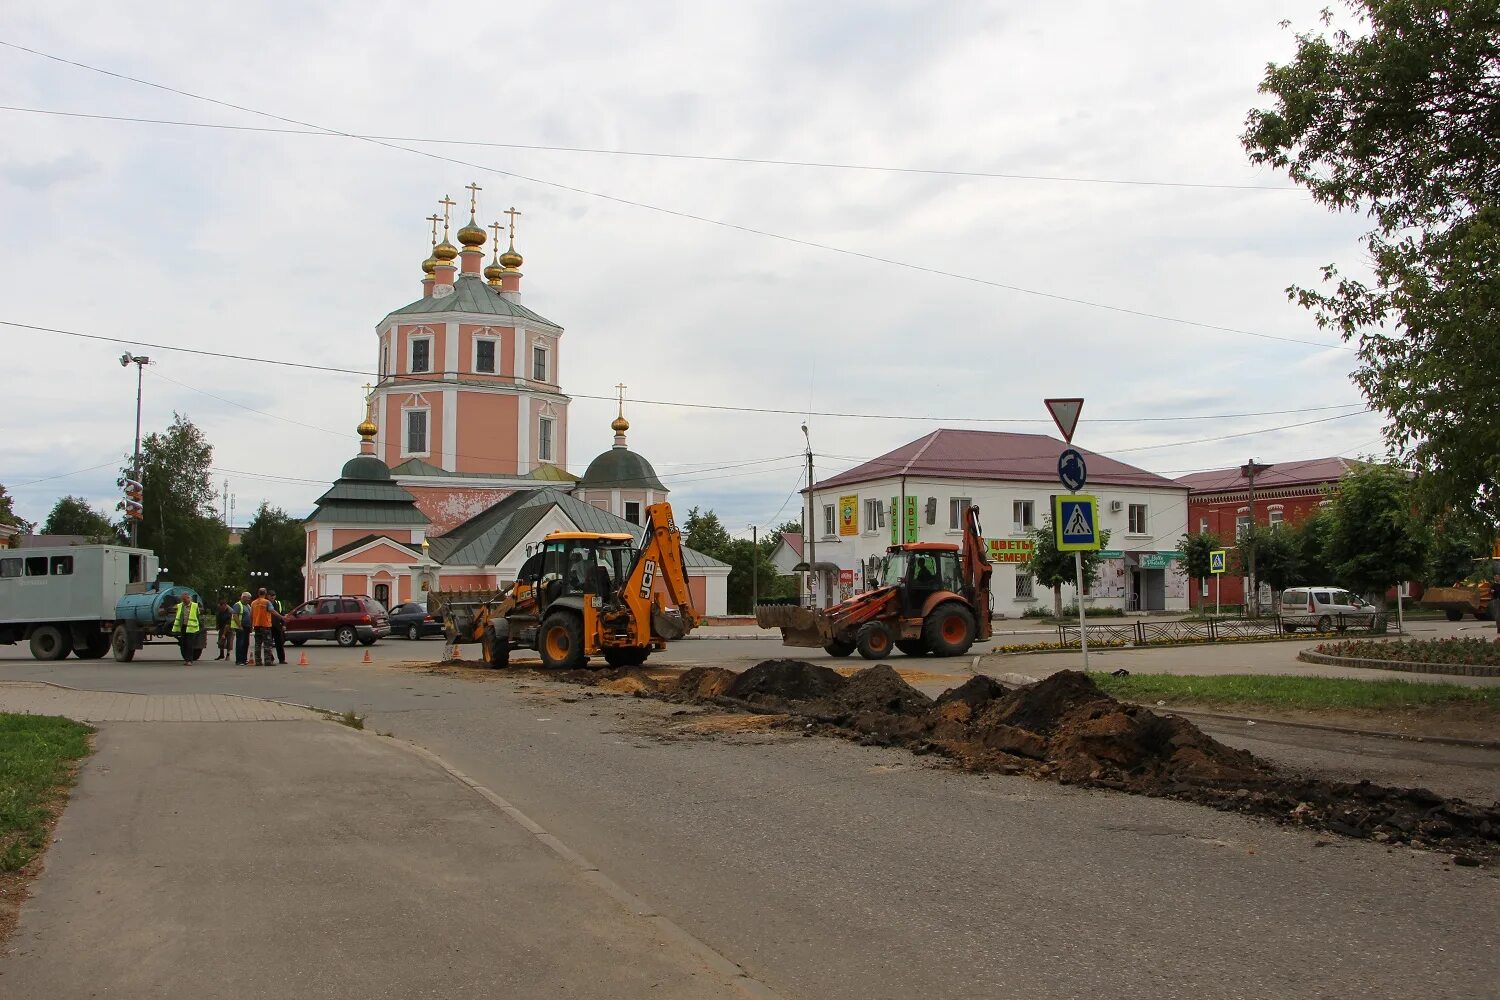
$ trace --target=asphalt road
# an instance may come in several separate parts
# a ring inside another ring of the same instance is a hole
[[[1500,915],[1496,875],[1450,865],[1445,857],[1293,831],[1180,803],[946,771],[910,755],[815,738],[760,733],[708,739],[673,727],[692,720],[674,706],[494,674],[471,680],[394,666],[342,664],[347,651],[330,651],[312,668],[237,669],[219,665],[36,663],[0,653],[0,677],[129,690],[229,691],[368,713],[368,726],[420,744],[500,793],[621,884],[787,997],[1117,997],[1487,996],[1500,976],[1500,958],[1489,937]],[[1356,771],[1364,760],[1385,767],[1357,742],[1311,749],[1254,736],[1286,759]],[[1493,754],[1461,772],[1477,792],[1494,779]],[[730,643],[679,643],[712,649]]]

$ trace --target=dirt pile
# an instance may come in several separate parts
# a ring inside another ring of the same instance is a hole
[[[738,674],[723,693],[727,697],[747,704],[776,708],[782,708],[826,698],[840,691],[851,682],[832,669],[797,660],[777,659],[764,661]]]
[[[723,668],[709,667],[693,667],[683,673],[670,688],[671,694],[690,700],[710,700],[724,695],[737,676],[734,672]]]

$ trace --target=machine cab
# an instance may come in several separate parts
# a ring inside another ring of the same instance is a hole
[[[539,550],[526,560],[519,574],[519,581],[532,587],[538,598],[539,610],[543,611],[557,601],[566,598],[580,607],[586,599],[596,610],[611,604],[621,581],[629,571],[634,555],[632,536],[624,533],[552,532],[544,540]]]
[[[913,543],[890,547],[880,563],[879,586],[901,586],[903,597],[902,614],[909,617],[922,614],[926,601],[934,594],[944,590],[963,595],[963,582],[957,546],[939,543]]]

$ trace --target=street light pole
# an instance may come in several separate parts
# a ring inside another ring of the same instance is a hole
[[[752,537],[751,570],[751,582],[752,598],[751,609],[752,615],[758,603],[758,555],[759,557],[757,527],[751,524]]]
[[[150,363],[149,357],[132,355],[128,352],[120,357],[121,367],[127,367],[133,363],[137,366],[137,391],[134,446],[132,470],[132,477],[136,483],[141,483],[141,462],[140,455],[143,373],[144,366]],[[139,518],[131,518],[130,533],[130,543],[133,548],[139,544]]]
[[[807,443],[806,458],[806,468],[808,496],[807,515],[804,522],[804,536],[807,560],[812,582],[814,607],[821,606],[821,596],[818,586],[819,575],[816,558],[816,533],[813,519],[815,504],[815,495],[813,489],[813,455],[808,427],[805,422],[801,428]]]
[[[1248,561],[1250,594],[1246,594],[1247,616],[1254,618],[1259,618],[1258,581],[1256,573],[1256,548],[1253,537],[1250,540]],[[1253,535],[1256,527],[1255,512],[1255,477],[1257,473],[1265,471],[1273,466],[1266,464],[1259,464],[1252,458],[1241,470],[1248,480],[1248,501],[1249,533]]]

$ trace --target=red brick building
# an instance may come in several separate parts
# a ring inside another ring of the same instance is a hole
[[[1356,460],[1331,457],[1319,459],[1272,464],[1257,471],[1255,483],[1255,523],[1262,525],[1296,525],[1326,501],[1328,490],[1335,488],[1340,478],[1360,465]],[[1176,481],[1188,487],[1188,532],[1195,533],[1215,533],[1232,549],[1235,538],[1250,525],[1249,483],[1240,466],[1182,476]],[[1246,580],[1227,572],[1220,580],[1219,601],[1225,605],[1244,604]],[[1214,584],[1201,585],[1196,581],[1189,581],[1190,607],[1215,604]]]

